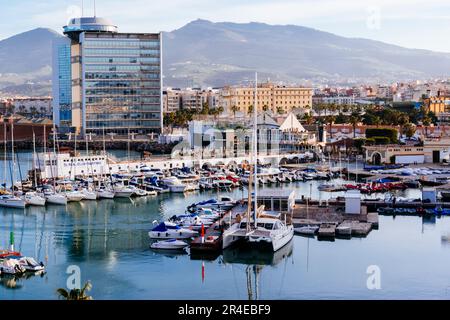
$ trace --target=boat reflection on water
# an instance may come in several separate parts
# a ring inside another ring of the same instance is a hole
[[[293,240],[292,240],[276,252],[269,250],[264,251],[254,247],[248,246],[240,246],[224,250],[223,255],[223,264],[242,264],[246,265],[246,279],[248,300],[260,300],[260,275],[265,265],[266,266],[275,266],[279,264],[284,260],[285,262],[293,253]]]
[[[173,250],[163,249],[159,249],[157,250],[152,250],[153,254],[156,255],[162,256],[173,259],[176,259],[180,257],[184,256],[188,254],[185,250]]]
[[[261,250],[257,248],[249,246],[237,246],[233,248],[228,248],[223,251],[223,261],[226,265],[227,263],[234,264],[259,265],[262,266],[267,265],[274,266],[278,264],[283,260],[291,256],[293,252],[293,240],[292,240],[280,249],[274,253],[272,250]]]
[[[22,281],[25,280],[29,279],[33,277],[38,277],[39,275],[42,279],[45,275],[47,273],[43,270],[35,272],[27,272],[23,274],[19,275],[15,275],[5,274],[0,275],[0,286],[2,286],[8,289],[16,289],[14,290],[21,289],[23,286]]]

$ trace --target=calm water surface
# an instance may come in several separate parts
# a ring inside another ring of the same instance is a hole
[[[379,230],[372,231],[367,238],[355,238],[330,242],[296,236],[290,244],[275,254],[232,250],[210,260],[195,259],[187,254],[183,255],[157,253],[150,250],[147,233],[152,226],[152,221],[183,213],[188,204],[216,196],[211,192],[185,195],[168,194],[152,198],[143,198],[131,200],[105,200],[94,202],[71,203],[67,207],[49,206],[45,209],[33,207],[22,210],[0,208],[0,247],[7,247],[11,229],[15,232],[16,248],[26,255],[34,256],[47,263],[47,273],[43,276],[33,276],[27,279],[1,278],[0,283],[0,299],[58,299],[55,290],[66,285],[67,277],[66,270],[70,265],[80,266],[82,282],[89,280],[93,283],[92,296],[97,299],[341,299],[450,299],[450,245],[441,242],[441,235],[450,234],[450,218],[424,220],[419,217],[380,217]],[[366,284],[368,276],[366,272],[369,265],[378,265],[381,271],[381,290],[368,290]],[[293,183],[282,187],[296,190],[297,197],[310,194],[310,183]],[[315,192],[318,182],[313,182],[313,197],[325,199],[330,194]],[[409,190],[398,195],[402,196],[420,197],[418,190]],[[237,189],[229,193],[236,198],[242,197],[244,191]]]

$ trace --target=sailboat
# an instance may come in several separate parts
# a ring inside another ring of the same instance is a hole
[[[269,246],[275,252],[285,246],[294,236],[293,224],[287,224],[286,217],[281,221],[281,214],[275,215],[262,214],[258,216],[258,206],[257,202],[258,196],[258,181],[257,176],[258,150],[257,145],[258,141],[257,132],[257,75],[255,76],[255,105],[253,115],[253,147],[252,151],[253,169],[253,174],[250,174],[249,179],[248,200],[247,217],[240,222],[233,225],[223,234],[223,249],[227,248],[239,240],[243,240],[252,246],[263,247]],[[253,218],[249,217],[252,209],[252,195],[251,197],[252,180],[254,180],[254,189]]]
[[[52,174],[53,184],[53,189],[49,188],[44,188],[43,193],[47,203],[51,204],[60,205],[67,205],[68,199],[66,195],[56,191],[56,177],[53,171],[54,166],[52,163],[50,169]],[[53,149],[54,154],[56,157],[56,128],[54,123],[53,125],[53,140],[54,138]],[[46,143],[47,139],[46,132],[45,133],[46,128],[44,125],[44,156],[47,151]],[[52,162],[49,152],[48,157],[51,164]]]
[[[7,151],[6,140],[6,122],[4,122],[4,172],[5,172],[4,176],[5,180],[4,187],[4,194],[0,195],[0,206],[4,207],[24,209],[26,206],[26,202],[21,198],[14,195],[14,172],[15,168],[14,153],[14,119],[12,116],[11,127],[11,138],[12,146],[11,150],[12,154],[13,168],[11,174],[11,189],[12,193],[8,193],[6,190],[6,162],[7,164],[6,155]]]
[[[39,193],[30,191],[26,193],[23,197],[23,198],[28,205],[35,206],[45,206],[46,202],[46,201],[45,197],[41,196]],[[36,156],[35,137],[35,133],[33,129],[33,161],[34,175],[33,173],[34,179],[34,184],[35,188],[37,187],[37,183],[36,164]]]

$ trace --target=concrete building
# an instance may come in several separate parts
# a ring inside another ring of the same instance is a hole
[[[425,99],[424,98],[423,104],[425,108],[429,111],[433,112],[435,115],[439,117],[442,113],[446,113],[450,112],[450,97],[448,96],[444,96],[438,95],[440,96],[435,96]]]
[[[309,113],[312,106],[312,101],[313,89],[309,88],[278,86],[271,83],[258,84],[258,111],[269,110],[274,114],[279,113],[288,113],[296,109],[302,109]],[[221,104],[228,113],[232,112],[233,107],[237,108],[238,112],[248,113],[249,107],[254,105],[255,87],[230,87],[222,88],[221,97]]]
[[[216,109],[219,105],[219,100],[220,90],[216,89],[208,88],[209,89],[191,88],[182,89],[178,88],[167,88],[163,93],[163,108],[164,112],[168,113],[175,112],[180,109],[193,110],[201,110],[206,103],[210,109]]]
[[[145,134],[162,131],[161,51],[161,35],[157,33],[119,33],[117,27],[107,20],[99,17],[82,17],[71,20],[64,28],[65,39],[55,41],[53,50],[54,112],[57,125],[67,131],[75,131],[82,134],[91,133],[95,134],[112,133],[119,135],[127,135],[128,133]]]

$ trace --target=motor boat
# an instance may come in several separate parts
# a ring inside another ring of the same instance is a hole
[[[198,232],[188,229],[183,228],[174,223],[166,222],[162,222],[154,228],[148,233],[151,239],[187,239],[197,235]]]
[[[120,186],[114,186],[114,196],[117,198],[129,198],[135,194],[135,192],[132,188],[119,185]]]
[[[162,184],[167,186],[170,190],[170,192],[178,193],[182,193],[185,192],[186,188],[186,184],[185,186],[177,177],[171,176],[173,177],[168,177],[161,180]]]
[[[0,274],[8,274],[13,275],[22,274],[26,272],[26,270],[19,262],[19,260],[10,258],[11,259],[5,259],[0,265]]]
[[[182,250],[188,246],[188,243],[185,242],[180,240],[174,239],[170,239],[168,240],[164,240],[155,242],[151,244],[151,248],[153,249],[162,250]]]
[[[318,226],[311,226],[307,225],[309,226],[297,227],[299,228],[294,228],[294,232],[297,234],[308,235],[315,235],[319,228]]]
[[[37,193],[35,192],[28,192],[24,195],[24,199],[26,203],[26,204],[34,206],[45,206],[46,202],[46,199]]]
[[[45,270],[45,266],[44,266],[43,262],[38,263],[34,258],[28,257],[20,257],[18,260],[19,264],[24,267],[25,270],[29,272],[37,272]]]
[[[237,201],[236,201],[231,198],[226,196],[222,196],[217,199],[212,199],[200,202],[194,205],[198,208],[204,208],[219,209],[228,210],[232,208],[236,205]]]
[[[146,196],[148,195],[147,191],[141,189],[136,187],[127,187],[132,190],[134,191],[133,196],[140,197]]]
[[[4,207],[13,208],[23,209],[25,208],[27,204],[25,200],[10,194],[2,194],[4,195],[0,195],[0,206]]]

